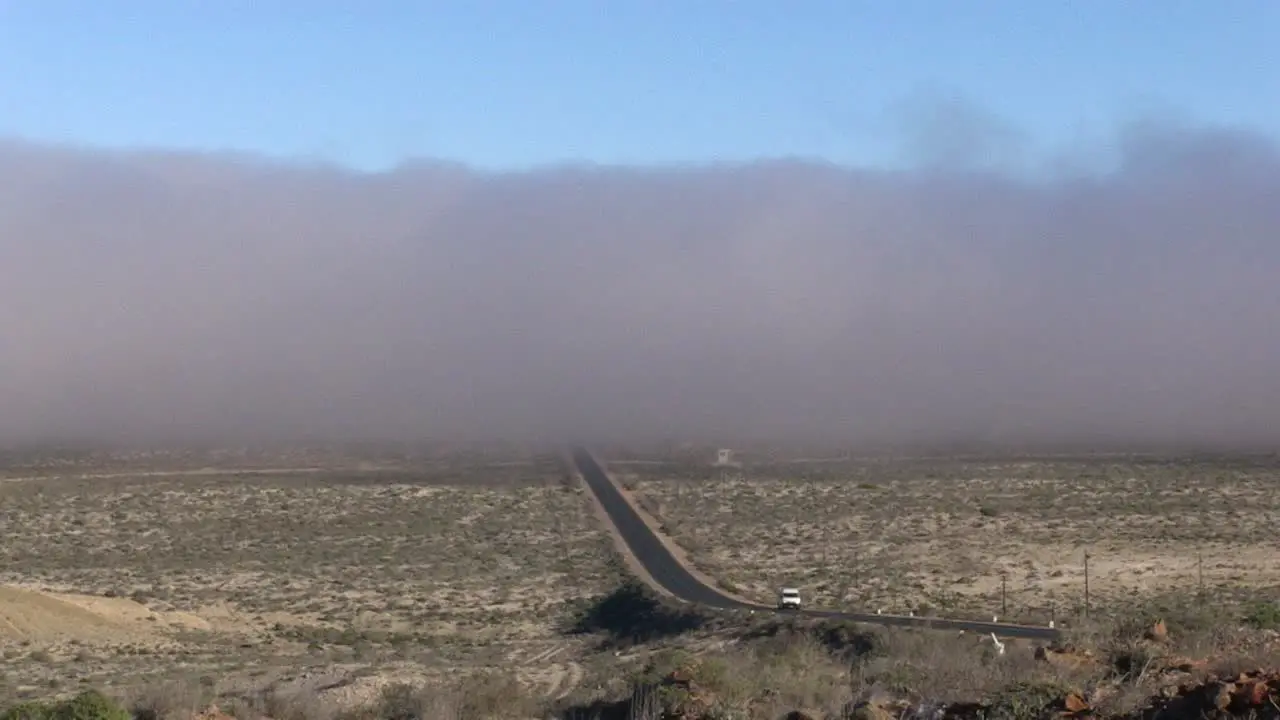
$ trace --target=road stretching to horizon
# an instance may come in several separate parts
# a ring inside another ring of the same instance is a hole
[[[670,594],[683,601],[718,609],[764,611],[836,619],[887,626],[920,627],[944,630],[962,630],[981,634],[992,633],[1000,637],[1049,640],[1059,638],[1059,631],[1055,628],[941,618],[862,613],[809,609],[782,611],[773,606],[743,602],[733,598],[699,580],[671,552],[643,520],[596,460],[585,448],[574,448],[572,452],[573,461],[588,487],[598,500],[631,553],[652,579]]]

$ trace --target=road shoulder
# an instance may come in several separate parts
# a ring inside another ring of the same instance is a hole
[[[614,546],[630,573],[663,597],[682,602],[654,580],[635,555],[618,530],[597,496],[584,479],[570,451],[566,450],[562,455],[563,461],[577,484],[592,506],[596,517],[612,538]],[[632,502],[627,498],[627,502]]]
[[[647,527],[658,540],[687,571],[699,582],[736,601],[747,604],[761,606],[760,602],[730,591],[721,586],[715,579],[698,570],[689,558],[687,552],[665,533],[661,529],[660,523],[637,502],[632,493],[620,484],[611,474],[606,463],[589,448],[587,452],[602,470],[607,480],[616,488],[623,499],[636,513]],[[608,523],[617,541],[623,541],[597,499],[594,500],[599,512],[604,515],[604,521]],[[586,484],[581,478],[575,463],[573,470],[581,483]],[[635,564],[639,564],[628,548],[627,554]],[[596,495],[588,489],[594,499]],[[652,577],[647,581],[653,585]]]

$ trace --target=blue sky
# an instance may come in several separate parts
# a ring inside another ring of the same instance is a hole
[[[1280,125],[1280,3],[1257,0],[877,0],[596,0],[474,0],[451,2],[338,2],[334,0],[0,0],[0,136],[118,147],[141,146],[244,150],[329,160],[376,170],[412,156],[441,157],[498,169],[572,161],[643,163],[748,159],[764,156],[817,156],[844,163],[892,165],[911,158],[911,125],[926,116],[921,109],[951,103],[983,126],[1003,123],[1019,130],[1031,147],[1068,149],[1102,140],[1121,121],[1153,115],[1252,127],[1275,135]]]

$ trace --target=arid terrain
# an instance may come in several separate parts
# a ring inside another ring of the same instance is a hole
[[[323,450],[281,452],[103,453],[30,452],[9,455],[0,471],[0,655],[0,695],[11,699],[82,687],[135,688],[175,683],[204,684],[220,692],[274,685],[334,685],[328,695],[358,694],[395,677],[420,680],[497,668],[546,696],[568,693],[583,681],[579,645],[562,630],[586,604],[617,586],[620,577],[611,542],[581,489],[570,481],[556,456],[504,452],[452,452],[435,456]]]
[[[1267,524],[1277,513],[1265,490],[1275,471],[1259,460],[803,460],[741,456],[741,466],[714,468],[698,456],[612,458],[611,470],[712,577],[768,601],[779,584],[798,584],[814,605],[868,606],[984,616],[999,599],[999,571],[1007,572],[1009,617],[1031,621],[1046,602],[1057,603],[1069,633],[1056,645],[933,631],[886,629],[758,614],[717,613],[671,604],[629,578],[588,495],[552,450],[330,448],[83,454],[49,449],[7,454],[0,472],[0,718],[48,718],[47,710],[14,702],[79,698],[53,715],[97,720],[348,720],[468,720],[483,718],[641,719],[919,717],[1028,719],[1071,713],[1135,720],[1168,705],[1174,718],[1197,718],[1205,703],[1227,702],[1240,717],[1269,717],[1280,690],[1280,609],[1260,603],[1274,582]],[[1093,618],[1081,620],[1071,562],[1090,551]],[[1195,551],[1203,552],[1204,601],[1196,595]]]
[[[1205,603],[1219,605],[1280,598],[1280,539],[1274,531],[1280,518],[1280,460],[1273,458],[1150,458],[1111,456],[1087,458],[925,458],[907,459],[786,458],[742,455],[737,467],[713,467],[715,448],[697,454],[646,461],[638,456],[610,464],[610,471],[688,552],[695,564],[730,588],[769,603],[782,585],[797,585],[812,606],[980,617],[1003,614],[1007,620],[1041,624],[1078,620],[1084,611],[1087,552],[1090,610],[1103,615],[1202,591]]]

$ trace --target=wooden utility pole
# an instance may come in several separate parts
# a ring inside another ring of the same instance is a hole
[[[860,558],[858,550],[855,548],[854,552],[853,575],[853,581],[854,591],[860,599],[863,596],[861,588],[859,584],[860,580]]]
[[[1002,574],[1001,581],[1001,617],[1007,616],[1007,574]]]
[[[1089,554],[1087,549],[1084,554],[1084,608],[1085,618],[1088,619],[1090,614],[1089,576]]]
[[[1198,550],[1197,555],[1197,571],[1198,591],[1197,595],[1199,607],[1203,608],[1205,598],[1202,559],[1202,552]]]

